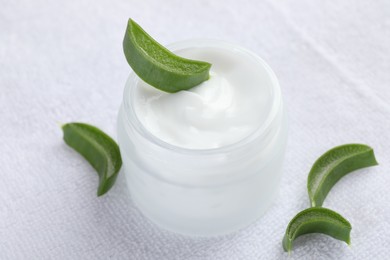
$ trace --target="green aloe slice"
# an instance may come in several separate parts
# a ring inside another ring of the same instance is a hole
[[[158,43],[135,22],[129,18],[128,24],[123,42],[123,47],[126,58],[129,64],[136,74],[143,80],[154,87],[166,92],[173,93],[183,90],[189,89],[209,79],[209,72],[211,64],[206,62],[187,59],[176,55]]]
[[[285,235],[283,239],[283,246],[284,250],[290,252],[292,249],[293,241],[298,237],[305,234],[314,233],[320,233],[328,235],[334,238],[345,242],[350,245],[350,232],[352,228],[349,222],[343,217],[339,214],[329,209],[318,207],[309,208],[298,213],[290,222],[286,230]]]
[[[90,125],[82,123],[69,123],[62,126],[62,128],[64,135],[63,137],[66,144],[67,144],[83,156],[92,166],[97,172],[99,176],[99,184],[97,192],[98,197],[105,194],[114,184],[120,169],[122,165],[122,161],[119,148],[115,141],[99,129]]]
[[[328,151],[319,158],[317,160],[314,164],[308,176],[307,187],[310,200],[312,206],[322,206],[324,200],[331,189],[343,176],[355,170],[366,167],[377,165],[377,162],[372,148],[363,144],[347,144],[338,146]]]

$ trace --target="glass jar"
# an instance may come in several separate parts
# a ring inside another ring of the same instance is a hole
[[[229,233],[242,228],[253,222],[265,213],[276,195],[282,172],[282,165],[287,138],[287,130],[286,119],[280,88],[276,77],[268,65],[255,54],[239,47],[219,41],[211,40],[194,40],[176,43],[167,47],[174,52],[185,48],[202,47],[209,47],[226,48],[230,50],[243,53],[258,62],[263,84],[268,84],[271,92],[271,98],[266,119],[253,133],[236,143],[218,148],[208,149],[189,149],[175,146],[165,142],[153,135],[142,125],[135,112],[132,100],[137,83],[141,79],[132,71],[126,84],[123,99],[118,118],[118,140],[123,160],[124,172],[132,199],[141,212],[153,222],[164,228],[181,234],[209,236]]]

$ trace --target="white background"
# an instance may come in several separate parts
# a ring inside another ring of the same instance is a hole
[[[0,0],[0,259],[104,259],[169,260],[206,259],[210,260],[301,259],[387,259],[390,252],[390,0],[367,1],[346,0],[334,1],[310,0],[256,1],[236,0],[214,1],[199,0],[173,1],[108,1],[89,0],[67,1],[31,0]],[[278,76],[288,108],[290,120],[289,142],[281,191],[275,204],[263,218],[244,230],[226,237],[206,239],[194,239],[173,234],[159,229],[144,218],[129,199],[123,176],[119,176],[117,184],[106,196],[96,198],[97,175],[81,157],[63,143],[59,124],[71,121],[84,121],[95,125],[116,137],[116,117],[126,79],[130,70],[122,52],[122,39],[129,16],[133,18],[163,44],[191,38],[214,38],[228,41],[250,49],[266,60]],[[334,187],[324,204],[345,216],[352,224],[352,247],[324,235],[309,235],[298,240],[289,259],[282,249],[281,242],[287,223],[296,213],[309,205],[306,189],[307,174],[316,158],[333,146],[350,142],[366,143],[374,147],[380,166],[359,171],[344,178]]]

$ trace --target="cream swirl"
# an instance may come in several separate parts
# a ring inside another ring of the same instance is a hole
[[[204,58],[208,57],[213,66],[210,75],[210,79],[187,91],[182,91],[172,94],[163,92],[150,86],[144,82],[139,81],[136,88],[134,103],[135,110],[138,118],[148,131],[165,142],[178,146],[191,149],[208,149],[222,147],[237,142],[252,133],[261,123],[268,111],[261,111],[267,100],[266,88],[261,86],[262,82],[254,66],[255,62],[247,58],[244,53],[228,51],[195,48],[185,50],[183,54],[192,58],[199,58],[197,54]]]

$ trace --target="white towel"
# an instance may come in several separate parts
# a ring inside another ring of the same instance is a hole
[[[70,1],[30,0],[4,1],[0,2],[0,259],[116,259],[161,260],[354,259],[388,259],[390,252],[390,104],[390,4],[389,0],[367,1],[346,0],[338,1],[303,0],[289,1],[234,1],[180,0],[170,1],[103,1],[90,0]],[[192,239],[161,230],[143,217],[129,198],[123,176],[106,196],[96,198],[98,176],[81,157],[63,143],[59,124],[74,121],[88,122],[99,127],[111,135],[116,137],[116,117],[126,79],[130,70],[122,52],[122,39],[129,16],[133,18],[163,44],[190,38],[214,38],[229,41],[250,49],[268,61],[280,80],[290,119],[289,144],[279,196],[265,216],[249,227],[230,236],[205,239]],[[352,223],[351,246],[324,235],[309,235],[297,240],[290,258],[282,249],[281,243],[287,223],[299,211],[309,206],[306,185],[307,175],[316,158],[333,146],[350,142],[366,143],[374,148],[380,166],[358,171],[344,178],[333,188],[324,204],[346,217]]]

